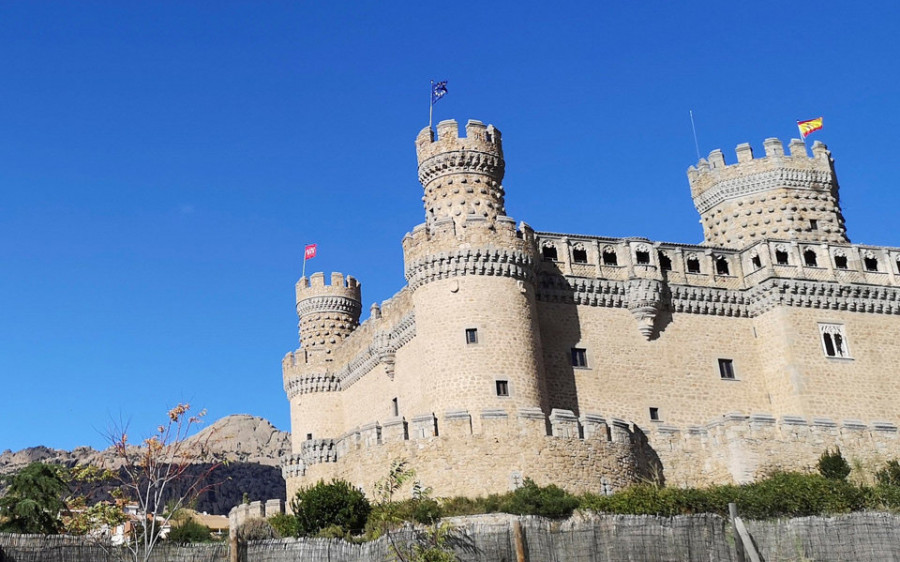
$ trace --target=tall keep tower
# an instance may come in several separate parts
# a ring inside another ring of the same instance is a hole
[[[476,429],[480,424],[479,411],[504,410],[510,415],[523,408],[532,410],[543,407],[544,370],[535,298],[534,267],[537,251],[533,231],[523,224],[518,230],[513,219],[505,215],[502,181],[505,167],[499,130],[470,119],[466,126],[466,137],[460,138],[457,121],[447,120],[437,125],[437,139],[430,127],[421,131],[416,140],[419,179],[423,185],[426,221],[403,239],[406,277],[413,292],[417,337],[424,341],[444,341],[422,357],[422,383],[431,398],[431,407],[438,416],[448,411],[468,410]]]
[[[752,148],[747,143],[737,146],[737,163],[727,166],[722,151],[717,149],[710,153],[708,160],[701,159],[697,166],[689,168],[688,175],[694,204],[701,216],[704,234],[704,244],[740,248],[745,247],[761,239],[776,239],[847,243],[846,230],[839,203],[838,186],[830,153],[822,142],[816,141],[812,147],[812,159],[808,156],[804,142],[794,138],[789,145],[790,154],[786,156],[781,140],[770,138],[764,141],[765,157],[754,159]]]

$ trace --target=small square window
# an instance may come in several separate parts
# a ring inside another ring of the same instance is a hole
[[[504,380],[495,380],[496,386],[496,392],[497,396],[502,397],[509,397],[509,386],[508,381]]]
[[[735,378],[733,360],[720,358],[718,362],[720,377],[724,379],[734,380]]]
[[[478,336],[477,329],[473,328],[465,329],[465,336],[467,344],[474,344],[478,343]]]
[[[834,255],[834,262],[836,269],[848,269],[848,261],[846,256],[838,255]]]
[[[646,265],[650,264],[650,256],[649,252],[643,251],[636,251],[636,261],[638,265]]]
[[[654,407],[650,407],[649,409],[649,413],[651,421],[658,421],[660,420],[659,409],[660,408]]]
[[[313,436],[313,434],[311,433],[307,433],[306,438],[307,441],[312,440]]]
[[[576,367],[580,367],[584,368],[587,367],[586,356],[586,350],[582,348],[571,348],[571,362],[572,366]]]

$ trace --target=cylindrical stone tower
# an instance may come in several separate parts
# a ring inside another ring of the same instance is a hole
[[[772,239],[848,243],[844,221],[839,204],[838,185],[830,152],[825,145],[817,141],[812,146],[813,158],[808,157],[804,142],[796,138],[789,143],[790,155],[785,155],[782,142],[774,137],[764,141],[765,157],[755,159],[749,143],[737,146],[737,163],[727,166],[721,150],[713,150],[707,160],[701,159],[698,165],[689,169],[688,174],[694,204],[701,216],[704,234],[704,244],[729,247],[742,248],[762,239]]]
[[[355,278],[337,273],[331,274],[331,284],[326,286],[324,273],[315,273],[308,278],[302,277],[296,285],[296,296],[301,348],[285,357],[282,364],[284,385],[291,407],[292,445],[295,452],[300,451],[304,441],[339,436],[343,430],[343,414],[339,382],[329,368],[332,352],[357,328],[361,311],[360,286]]]
[[[466,126],[466,137],[460,139],[456,120],[438,123],[436,140],[431,129],[425,128],[416,139],[419,178],[423,186],[426,221],[403,239],[407,281],[414,294],[416,338],[424,347],[421,372],[422,383],[438,419],[449,411],[467,410],[477,431],[482,411],[505,411],[512,417],[520,409],[544,408],[544,371],[534,289],[534,265],[537,252],[532,230],[524,225],[518,230],[512,218],[505,216],[503,187],[504,165],[500,133],[494,127],[470,120]]]
[[[349,275],[345,278],[341,273],[332,273],[330,286],[325,284],[324,274],[320,272],[311,275],[309,279],[301,277],[296,286],[297,313],[299,318],[300,343],[310,357],[328,356],[358,325],[362,307],[361,302],[360,286],[357,280]]]

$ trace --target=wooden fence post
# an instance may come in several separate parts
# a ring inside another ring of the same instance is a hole
[[[514,541],[516,554],[516,562],[527,562],[525,552],[525,546],[524,535],[520,519],[516,519],[513,524]]]

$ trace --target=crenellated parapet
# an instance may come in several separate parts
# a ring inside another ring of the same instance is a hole
[[[315,355],[319,353],[329,354],[347,338],[358,326],[362,307],[360,285],[355,278],[337,273],[331,275],[330,284],[326,284],[324,274],[320,272],[300,279],[296,286],[297,312],[299,318],[300,343],[307,352]]]
[[[732,247],[745,247],[760,239],[772,238],[832,242],[847,242],[845,225],[839,204],[838,185],[830,152],[825,145],[817,141],[812,145],[812,158],[808,155],[803,141],[793,138],[786,155],[781,140],[770,138],[764,141],[765,157],[755,159],[750,144],[741,144],[736,148],[737,163],[728,165],[721,150],[715,150],[687,171],[692,195],[703,225],[705,244]]]
[[[465,409],[449,410],[440,414],[424,413],[408,419],[401,416],[379,420],[354,428],[338,438],[304,442],[303,453],[282,459],[282,470],[290,489],[314,482],[326,473],[345,479],[368,490],[372,484],[371,474],[378,473],[394,459],[403,458],[422,480],[442,495],[460,495],[471,482],[466,479],[446,478],[446,471],[464,468],[481,481],[477,488],[500,492],[520,486],[524,476],[545,484],[554,481],[560,470],[567,471],[566,488],[578,492],[611,493],[650,475],[640,471],[649,464],[644,442],[629,422],[595,413],[576,415],[571,410],[553,409],[548,417],[538,408],[519,408],[513,411],[496,408],[471,412]],[[473,417],[480,419],[479,430],[473,431]]]

